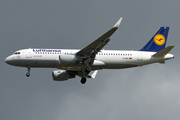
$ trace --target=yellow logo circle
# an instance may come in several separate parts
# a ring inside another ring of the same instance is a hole
[[[165,39],[164,35],[160,34],[158,34],[154,36],[154,42],[158,45],[160,46],[164,44],[165,43]]]

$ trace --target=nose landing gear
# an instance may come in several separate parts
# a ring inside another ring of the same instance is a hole
[[[28,66],[27,69],[28,73],[27,71],[26,75],[28,78],[30,75],[30,66]]]

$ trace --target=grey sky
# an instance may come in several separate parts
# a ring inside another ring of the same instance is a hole
[[[0,0],[0,48],[1,52],[0,61],[1,76],[0,93],[0,119],[3,120],[58,120],[67,120],[71,119],[80,120],[89,120],[96,119],[115,120],[119,119],[126,120],[138,120],[142,119],[151,120],[157,120],[161,119],[168,120],[180,120],[180,96],[179,53],[180,49],[179,44],[179,38],[180,18],[179,14],[180,8],[180,0],[138,0],[134,1],[128,0],[101,0],[97,1],[73,0],[39,0]],[[26,78],[26,68],[21,68],[10,66],[4,63],[4,59],[15,51],[21,49],[32,47],[49,48],[70,48],[81,49],[96,39],[112,27],[120,17],[124,17],[118,31],[111,37],[110,45],[106,46],[105,49],[111,49],[138,50],[142,48],[161,26],[170,26],[170,30],[167,45],[176,45],[171,53],[175,55],[175,59],[166,61],[166,64],[157,64],[129,69],[113,70],[103,70],[98,72],[96,79],[89,79],[85,85],[80,84],[80,77],[62,82],[53,82],[51,73],[54,69],[31,68],[31,77]]]

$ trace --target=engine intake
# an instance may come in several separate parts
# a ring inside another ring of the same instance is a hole
[[[63,81],[67,80],[71,78],[75,78],[75,75],[69,74],[69,72],[61,70],[57,70],[52,72],[52,76],[54,81]]]

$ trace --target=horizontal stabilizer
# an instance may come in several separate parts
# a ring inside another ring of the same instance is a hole
[[[171,51],[171,49],[175,46],[169,46],[165,48],[158,52],[153,55],[153,57],[163,57]]]

